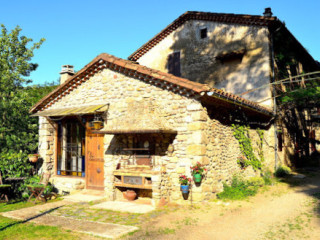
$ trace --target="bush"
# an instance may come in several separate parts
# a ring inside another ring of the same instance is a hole
[[[267,185],[272,185],[273,183],[272,176],[272,172],[270,171],[266,171],[262,174],[263,176],[264,184]]]
[[[258,189],[258,186],[250,185],[249,181],[246,181],[242,178],[236,175],[234,177],[233,175],[231,186],[230,186],[225,183],[223,184],[224,188],[224,191],[218,194],[217,193],[218,198],[223,199],[238,200],[243,199],[249,196],[252,196],[256,194]]]
[[[277,177],[285,177],[291,174],[291,169],[289,167],[285,166],[279,166],[276,170],[274,174]]]
[[[262,187],[265,183],[263,178],[261,177],[253,177],[248,180],[248,184],[249,186]]]

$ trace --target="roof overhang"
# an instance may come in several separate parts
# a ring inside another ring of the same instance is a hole
[[[108,104],[101,104],[99,105],[94,105],[78,107],[64,108],[51,109],[37,112],[37,113],[30,115],[33,116],[42,116],[46,117],[46,116],[50,117],[61,116],[68,116],[85,115],[92,114],[101,113],[107,110],[108,108]]]

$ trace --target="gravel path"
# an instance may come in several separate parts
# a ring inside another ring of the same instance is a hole
[[[196,240],[194,239],[209,240],[283,240],[320,239],[320,223],[319,219],[320,215],[319,209],[320,203],[319,199],[320,195],[320,173],[318,172],[315,176],[304,179],[292,179],[293,185],[301,184],[298,186],[292,186],[285,184],[278,184],[252,198],[247,201],[236,201],[225,204],[221,202],[211,203],[194,210],[185,210],[183,214],[179,211],[159,218],[143,227],[141,232],[128,239],[148,239],[183,240]],[[318,199],[313,195],[319,192]]]

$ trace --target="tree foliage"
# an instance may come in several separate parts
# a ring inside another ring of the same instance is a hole
[[[34,50],[39,48],[45,39],[41,39],[39,42],[31,44],[33,40],[24,36],[20,36],[21,28],[18,26],[10,32],[6,29],[4,25],[1,25],[0,46],[0,170],[4,177],[11,176],[25,176],[28,172],[30,165],[27,161],[27,155],[37,150],[38,126],[37,119],[30,117],[29,110],[42,96],[52,90],[52,86],[25,86],[33,82],[28,78],[32,71],[36,70],[38,65],[31,62]]]

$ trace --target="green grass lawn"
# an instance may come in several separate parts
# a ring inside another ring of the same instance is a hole
[[[0,216],[0,239],[5,240],[13,240],[11,239],[19,240],[40,239],[57,240],[61,239],[62,240],[67,239],[65,240],[74,239],[79,239],[79,234],[74,234],[69,231],[63,230],[57,227],[37,225],[32,223],[25,223]]]
[[[64,239],[68,240],[73,239],[81,239],[81,235],[56,227],[39,225],[31,223],[24,222],[0,216],[0,240],[10,240],[15,239],[15,240],[44,239],[64,240]],[[10,203],[0,203],[0,212],[5,212],[9,211],[16,210],[23,208],[35,206],[32,202],[12,202]]]

